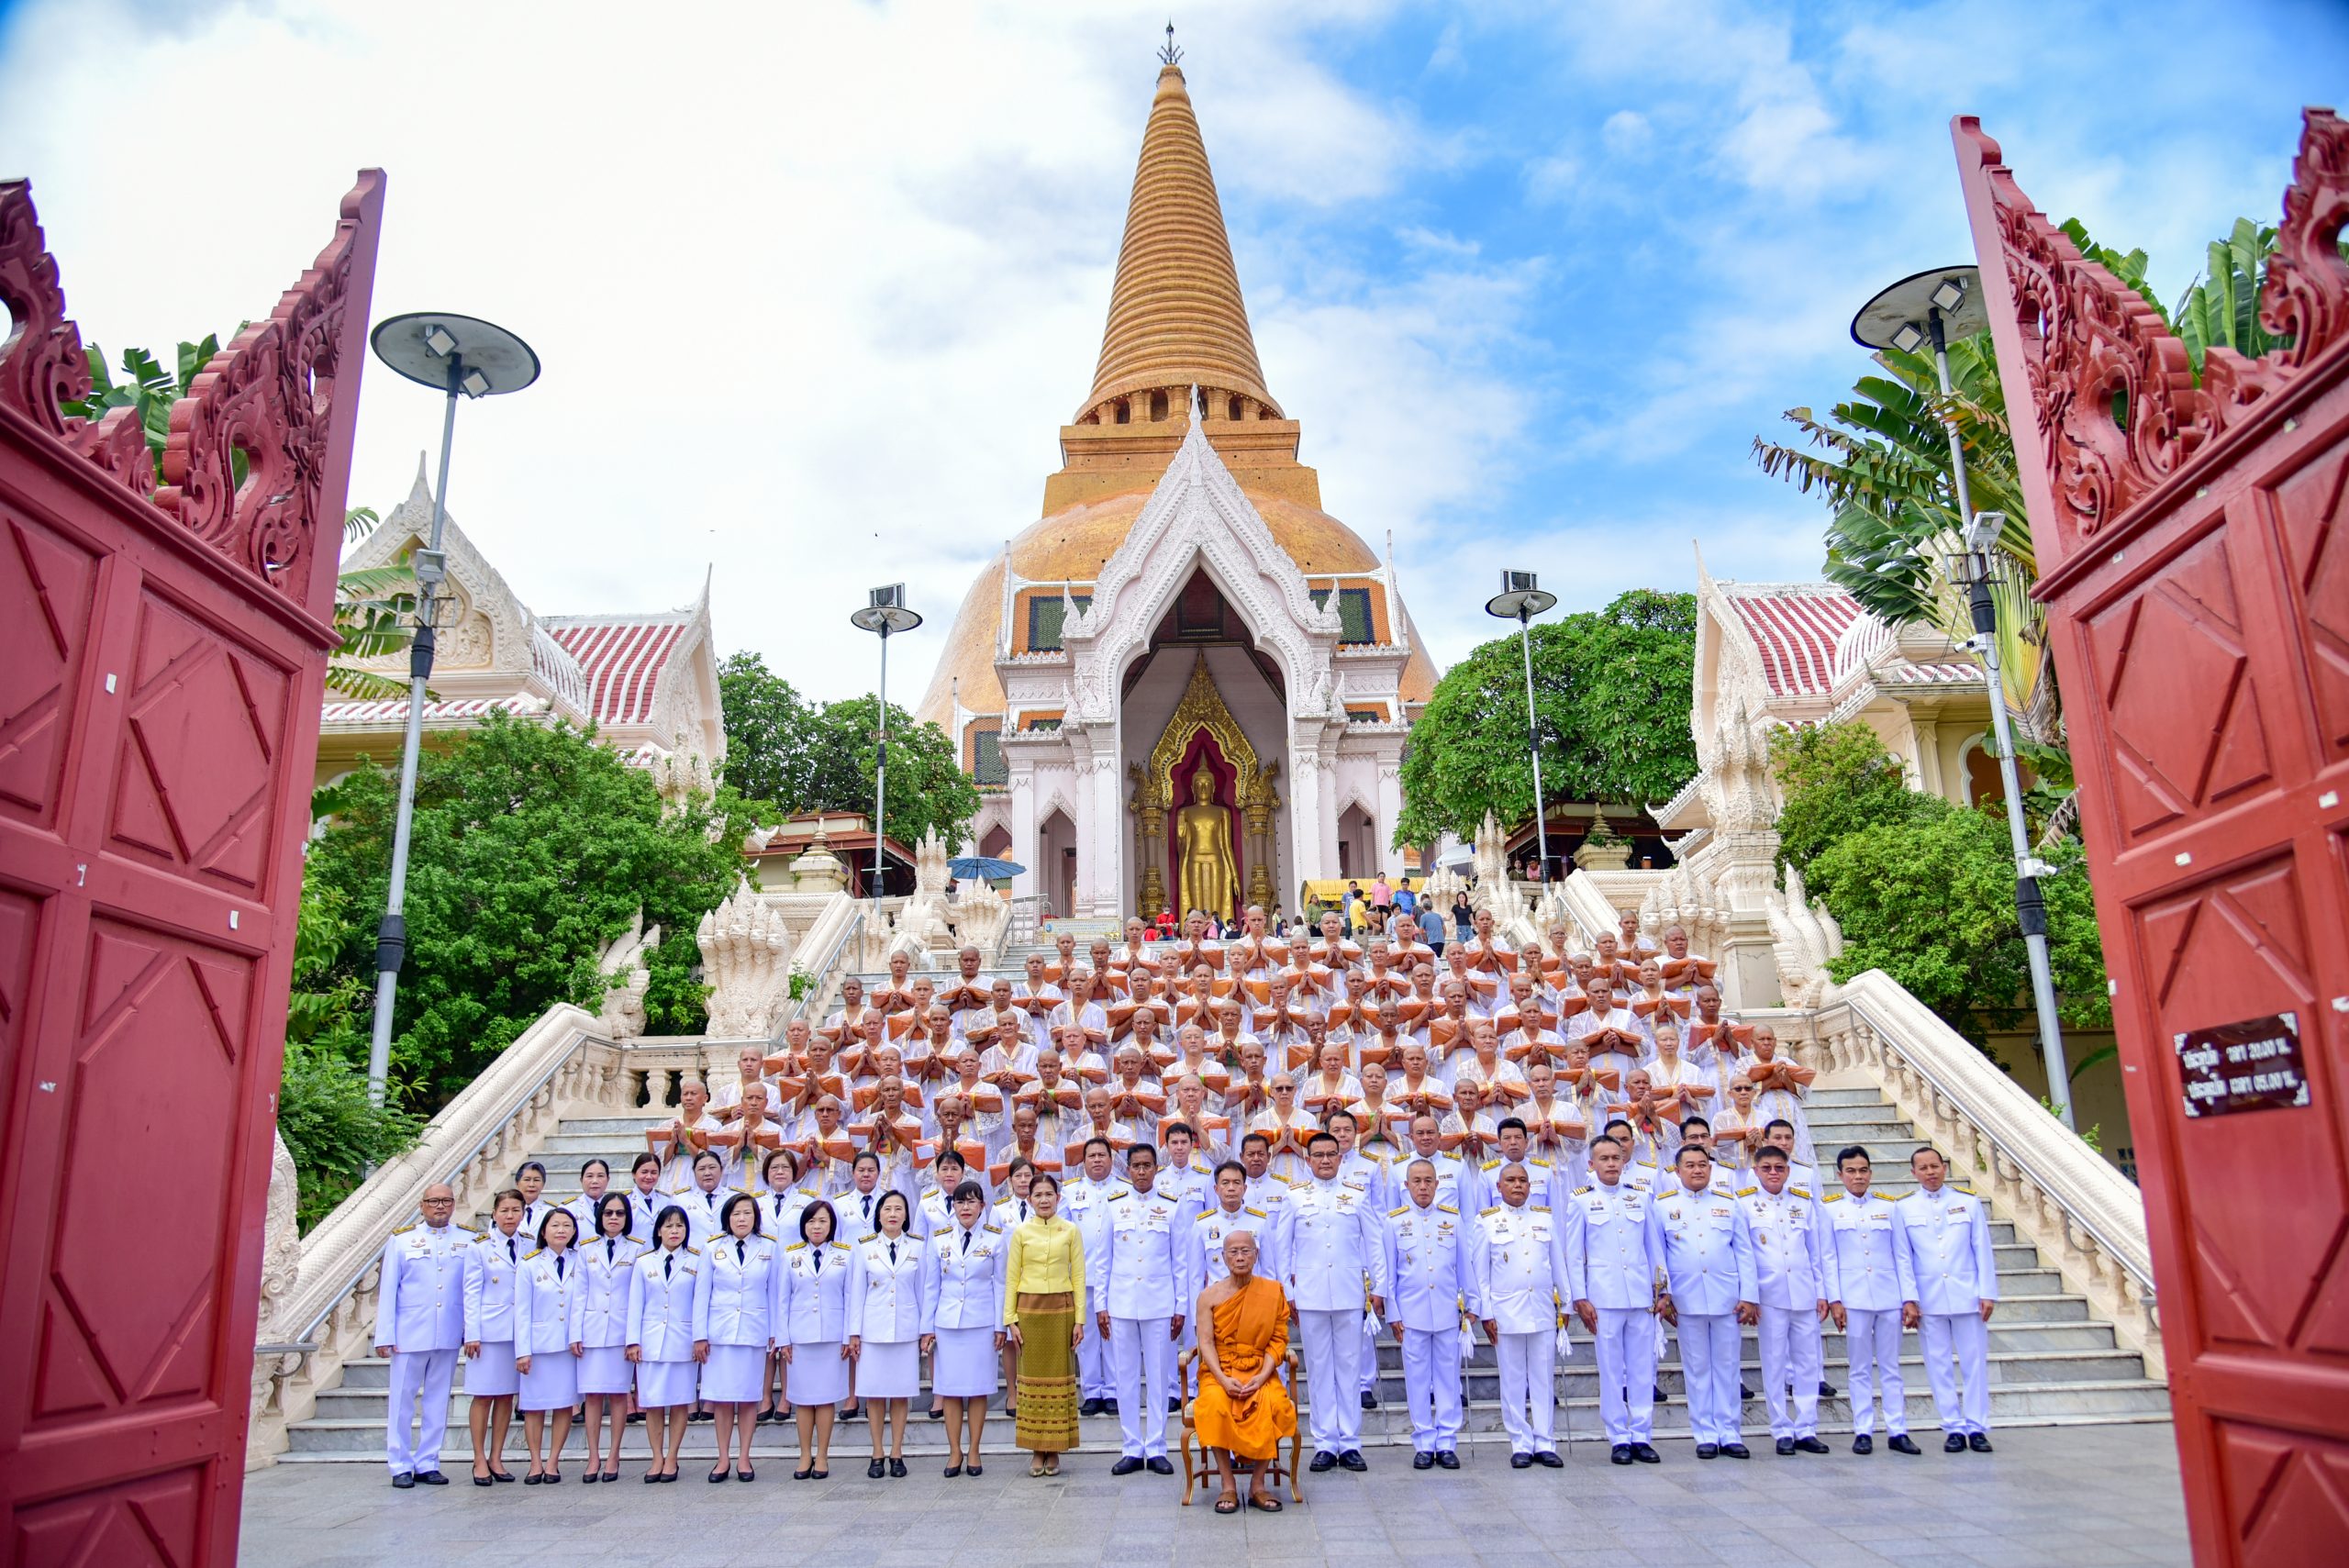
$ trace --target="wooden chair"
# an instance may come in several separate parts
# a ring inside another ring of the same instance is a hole
[[[1201,1479],[1213,1476],[1214,1468],[1203,1449],[1195,1453],[1196,1420],[1193,1374],[1198,1368],[1201,1355],[1196,1347],[1181,1351],[1177,1364],[1177,1383],[1181,1402],[1180,1436],[1184,1485],[1181,1506],[1190,1507],[1197,1485]],[[1286,1477],[1291,1502],[1302,1503],[1300,1482],[1304,1421],[1301,1410],[1297,1426],[1289,1437],[1286,1463],[1283,1462],[1277,1451],[1267,1462],[1271,1467],[1271,1480],[1275,1485]],[[1300,1354],[1294,1347],[1287,1351],[1285,1360],[1288,1385],[1293,1391],[1302,1387]]]

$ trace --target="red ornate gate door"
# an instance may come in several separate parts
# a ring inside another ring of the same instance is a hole
[[[2310,110],[2259,317],[2289,343],[2254,361],[2214,347],[2197,387],[2185,347],[2149,307],[2034,211],[1976,120],[1960,117],[1953,129],[2048,603],[2147,1210],[2197,1561],[2271,1565],[2340,1562],[2349,1532],[2349,272],[2336,246],[2349,206],[2349,128],[2327,110]]]
[[[369,171],[345,201],[332,242],[272,312],[239,333],[174,408],[160,491],[135,408],[92,425],[60,418],[58,400],[88,392],[88,369],[24,183],[0,183],[0,295],[16,328],[0,351],[0,1562],[105,1565],[228,1563],[235,1559],[264,1210],[308,798],[382,197],[382,175]],[[232,450],[247,459],[246,483],[233,483]]]

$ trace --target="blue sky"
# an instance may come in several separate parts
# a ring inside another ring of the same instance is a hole
[[[976,565],[1034,517],[1057,430],[1089,386],[1164,6],[1051,3],[719,7],[518,7],[312,0],[246,5],[0,2],[0,166],[30,175],[84,337],[158,346],[263,308],[320,243],[353,167],[381,162],[391,175],[378,313],[435,306],[493,317],[530,337],[549,365],[540,386],[462,417],[451,508],[529,605],[545,613],[658,608],[691,600],[710,566],[720,645],[754,648],[818,695],[864,689],[873,651],[844,621],[869,583],[903,576],[931,624],[900,648],[909,700]],[[1495,569],[1531,567],[1575,608],[1632,586],[1692,584],[1694,539],[1718,576],[1814,576],[1821,512],[1752,467],[1747,448],[1790,405],[1831,403],[1865,365],[1844,334],[1851,311],[1882,282],[1968,253],[1946,122],[1978,112],[2043,207],[2152,256],[2158,292],[2174,298],[2235,215],[2274,221],[2304,104],[2338,104],[2349,81],[2349,9],[2334,5],[1483,5],[1219,1],[1174,15],[1270,387],[1302,425],[1330,510],[1395,553],[1417,622],[1442,662],[1480,640]],[[373,375],[366,389],[353,501],[389,506],[439,434],[430,396]]]

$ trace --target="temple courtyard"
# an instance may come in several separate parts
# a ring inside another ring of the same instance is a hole
[[[763,1464],[757,1485],[705,1485],[689,1464],[675,1492],[650,1506],[630,1462],[621,1493],[577,1487],[575,1462],[560,1493],[474,1490],[461,1458],[449,1462],[450,1488],[395,1492],[375,1464],[285,1462],[248,1477],[241,1561],[254,1568],[418,1568],[419,1564],[557,1562],[585,1568],[662,1568],[710,1555],[736,1568],[842,1562],[873,1568],[1062,1568],[1200,1562],[1441,1568],[1457,1564],[1783,1564],[1787,1568],[2025,1568],[2189,1562],[2174,1437],[2166,1423],[2002,1429],[1993,1457],[1876,1453],[1788,1461],[1760,1451],[1751,1462],[1698,1463],[1687,1440],[1660,1442],[1662,1467],[1615,1468],[1589,1445],[1570,1444],[1564,1471],[1511,1471],[1500,1447],[1465,1444],[1460,1472],[1413,1473],[1394,1451],[1374,1451],[1368,1474],[1308,1476],[1306,1504],[1275,1516],[1217,1517],[1207,1491],[1179,1508],[1180,1478],[1110,1477],[1107,1453],[1072,1454],[1058,1481],[1030,1480],[1021,1455],[992,1453],[983,1479],[943,1480],[936,1458],[913,1458],[906,1481],[867,1481],[856,1443],[837,1444],[829,1480],[794,1484],[788,1465]]]

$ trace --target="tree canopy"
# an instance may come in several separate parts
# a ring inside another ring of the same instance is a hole
[[[726,778],[745,798],[781,816],[829,810],[872,817],[879,707],[874,697],[863,696],[814,705],[802,697],[789,681],[770,671],[756,652],[731,654],[719,668],[727,730]],[[962,770],[954,743],[937,724],[919,721],[893,703],[888,707],[889,762],[885,827],[892,838],[909,843],[934,827],[950,846],[963,840],[978,808],[977,788]]]
[[[740,843],[750,817],[734,791],[667,808],[649,775],[592,736],[563,724],[546,726],[493,712],[478,727],[424,754],[418,779],[406,906],[409,944],[395,1011],[395,1076],[409,1106],[434,1110],[557,1001],[597,1008],[606,984],[596,967],[600,951],[641,913],[664,937],[649,956],[648,1022],[654,1032],[692,1033],[703,1026],[706,990],[694,977],[696,925],[742,874]],[[385,899],[396,784],[393,774],[369,766],[333,786],[333,824],[311,848],[305,873],[361,913],[341,941],[341,968],[361,976],[373,973],[373,919]]]
[[[1600,612],[1580,612],[1532,626],[1533,675],[1542,734],[1542,784],[1551,801],[1636,802],[1667,800],[1698,771],[1689,728],[1697,608],[1692,595],[1636,589],[1620,595]],[[1519,638],[1513,631],[1481,646],[1445,673],[1411,731],[1401,769],[1405,806],[1397,826],[1396,845],[1430,843],[1447,831],[1470,837],[1489,809],[1503,823],[1531,819],[1532,783],[1526,732],[1524,662]]]

